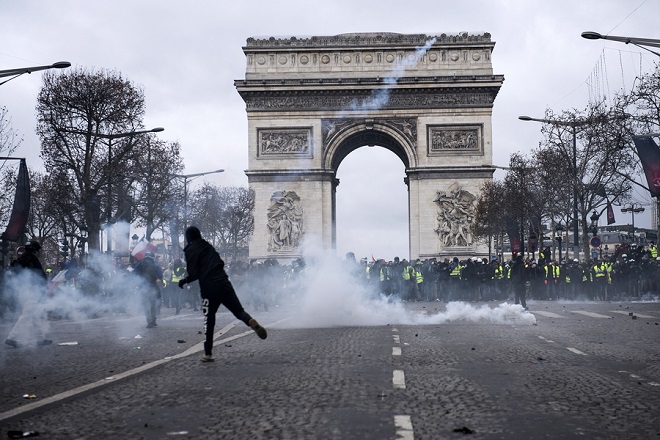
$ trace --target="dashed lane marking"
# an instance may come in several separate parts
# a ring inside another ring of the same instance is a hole
[[[553,318],[566,318],[563,316],[552,312],[542,311],[534,311],[531,313],[536,314],[538,314],[546,317]]]
[[[393,373],[393,380],[392,378],[394,388],[397,389],[405,389],[405,376],[403,370],[394,370]]]
[[[595,318],[606,319],[612,319],[612,317],[608,315],[603,315],[598,313],[585,311],[575,311],[574,309],[573,313],[576,313]]]
[[[554,343],[554,341],[548,339],[543,336],[539,335],[538,337],[543,340],[549,343]]]
[[[636,313],[633,312],[633,316],[636,316],[640,318],[647,319],[658,319],[657,317],[649,315]],[[617,311],[611,311],[609,312],[614,313],[626,315],[630,315],[631,312],[628,312],[620,310],[615,310]]]
[[[394,422],[396,429],[397,440],[414,440],[414,433],[412,423],[410,416],[406,415],[394,415]]]
[[[0,413],[0,421],[2,421],[33,410],[62,400],[117,381],[137,374],[168,362],[174,359],[185,357],[203,350],[203,342],[200,342],[183,352],[173,356],[151,362],[131,370],[121,373],[69,390],[60,393],[20,407],[15,409]],[[218,345],[255,333],[251,330],[222,340],[214,341],[214,345]],[[240,321],[234,321],[223,328],[214,334],[214,339],[218,338],[233,328]],[[274,325],[286,321],[286,319],[275,322],[269,325]]]
[[[392,347],[392,355],[395,356],[400,356],[402,352],[401,349],[401,347]]]
[[[587,356],[587,354],[575,348],[570,347],[566,347],[568,350],[576,354],[581,355]]]
[[[398,335],[393,335],[393,337],[394,343],[395,343],[399,344],[400,342],[400,336]]]

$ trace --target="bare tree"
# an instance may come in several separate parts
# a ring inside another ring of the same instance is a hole
[[[183,169],[182,159],[180,155],[180,145],[176,143],[167,143],[158,140],[153,136],[149,136],[143,147],[140,155],[132,164],[134,171],[135,198],[134,203],[136,222],[139,226],[146,226],[146,239],[150,240],[153,232],[167,224],[175,215],[171,208],[171,203],[180,197],[180,184],[172,177]]]
[[[555,152],[550,155],[565,173],[549,173],[549,186],[566,189],[566,180],[570,181],[571,191],[577,195],[577,207],[582,249],[588,256],[589,248],[588,236],[590,223],[588,219],[594,210],[599,217],[606,208],[606,197],[612,202],[623,202],[629,199],[632,187],[630,181],[626,176],[633,172],[637,161],[631,150],[628,122],[628,118],[602,104],[592,104],[584,111],[570,110],[555,116],[550,109],[546,114],[546,119],[555,122],[544,124],[542,131],[546,137],[539,149]],[[570,210],[568,215],[573,221],[573,216]],[[603,188],[607,197],[603,196]]]
[[[111,210],[117,205],[110,183],[115,179],[122,183],[123,175],[131,171],[127,166],[143,136],[122,136],[142,129],[142,120],[144,113],[144,96],[142,91],[116,72],[104,71],[90,71],[80,68],[59,73],[48,72],[43,75],[43,85],[38,97],[37,112],[38,121],[37,132],[41,139],[42,155],[46,169],[69,182],[70,193],[66,196],[80,209],[80,215],[72,219],[78,226],[85,225],[89,230],[89,249],[100,249],[99,232],[101,228],[100,205],[106,206],[106,216],[111,218]]]
[[[11,123],[11,119],[5,106],[0,106],[0,156],[11,156],[20,145],[23,139],[12,127]],[[6,224],[10,212],[13,201],[12,197],[13,193],[12,189],[15,188],[15,176],[17,175],[10,170],[4,173],[6,161],[0,159],[0,185],[8,189],[8,191],[3,191],[0,195],[0,218],[1,224]]]
[[[193,223],[204,229],[206,235],[215,247],[219,248],[225,256],[229,257],[233,262],[238,257],[240,249],[246,247],[249,239],[254,229],[254,220],[253,213],[255,201],[255,195],[253,190],[241,187],[218,187],[208,184],[192,194],[191,201]]]

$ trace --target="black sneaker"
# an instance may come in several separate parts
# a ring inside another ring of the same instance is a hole
[[[248,321],[249,326],[255,331],[259,338],[264,339],[268,338],[267,337],[267,333],[266,329],[261,326],[261,325],[253,318]]]
[[[156,323],[154,322],[149,322],[146,327],[147,328],[152,328],[156,327]]]

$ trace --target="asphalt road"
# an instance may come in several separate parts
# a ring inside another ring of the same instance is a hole
[[[261,340],[247,327],[225,312],[219,313],[213,363],[200,363],[202,314],[188,309],[175,316],[172,309],[163,309],[156,329],[145,329],[143,317],[118,314],[79,321],[51,319],[48,337],[55,342],[50,346],[0,347],[0,436],[6,438],[9,431],[38,432],[43,439],[380,439],[660,439],[660,303],[578,303],[529,301],[531,320],[508,316],[503,323],[479,318],[479,313],[499,307],[497,303],[471,304],[465,311],[472,319],[444,315],[445,303],[405,303],[403,312],[420,318],[420,323],[314,328],[295,328],[299,317],[288,315],[285,306],[254,314],[269,330],[268,340]],[[0,336],[4,340],[14,321],[0,320]]]

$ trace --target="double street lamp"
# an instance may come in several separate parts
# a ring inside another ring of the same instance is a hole
[[[120,133],[106,134],[96,133],[95,137],[106,139],[108,139],[108,195],[107,206],[106,243],[106,250],[109,255],[111,252],[111,237],[109,229],[112,222],[112,163],[112,141],[115,139],[119,139],[133,136],[143,134],[161,132],[165,129],[161,127],[157,127],[152,129]]]
[[[193,180],[196,178],[207,175],[212,174],[220,173],[224,172],[224,169],[220,169],[212,171],[184,175],[174,174],[173,177],[180,178],[184,179],[184,232],[187,228],[188,217],[187,202],[187,187],[189,180]]]
[[[634,219],[635,217],[635,213],[640,213],[645,211],[645,208],[641,207],[641,205],[633,203],[633,204],[621,209],[621,213],[626,213],[630,212],[632,217],[632,237],[633,243],[636,243],[635,234],[635,223]]]
[[[151,129],[109,134],[88,132],[75,130],[60,129],[62,132],[88,136],[92,136],[97,138],[108,139],[108,161],[107,166],[108,186],[107,205],[106,220],[107,218],[106,229],[106,251],[109,255],[111,252],[111,237],[109,229],[112,222],[112,140],[119,139],[143,134],[161,132],[165,129],[161,127],[157,127]]]

